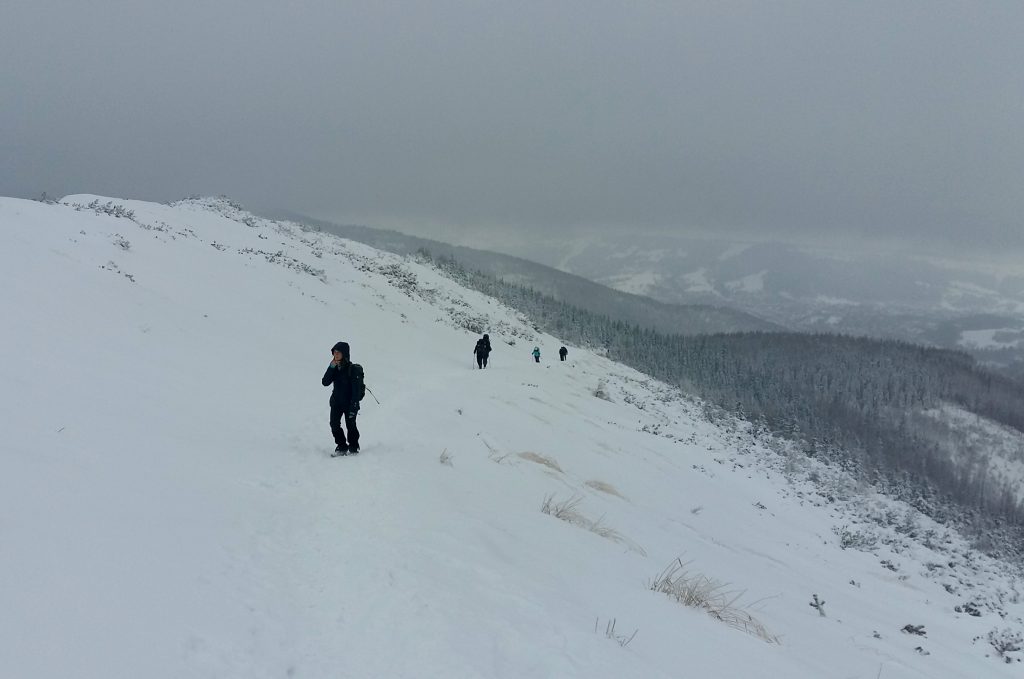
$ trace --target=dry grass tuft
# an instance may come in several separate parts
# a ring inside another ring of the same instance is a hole
[[[629,635],[619,634],[616,630],[617,619],[613,618],[606,622],[605,635],[606,637],[615,641],[622,647],[626,647],[636,636],[638,629],[636,629]],[[598,633],[599,617],[595,621],[595,633]]]
[[[553,495],[548,495],[543,501],[541,511],[554,517],[585,529],[607,539],[625,545],[631,550],[645,556],[647,551],[612,528],[603,523],[603,517],[593,521],[576,510],[583,498],[575,495],[562,502],[556,502]]]
[[[690,562],[685,563],[677,558],[650,583],[650,590],[664,593],[682,604],[704,610],[711,616],[734,628],[773,644],[780,644],[779,638],[767,630],[765,626],[736,604],[743,592],[731,592],[725,590],[726,585],[704,575],[687,571]]]
[[[626,500],[627,498],[617,491],[615,487],[605,482],[596,480],[590,480],[585,482],[585,485],[599,491],[607,494],[616,496],[622,499]]]
[[[532,452],[522,452],[517,455],[523,459],[537,463],[545,466],[560,473],[563,473],[563,471],[556,461],[551,458]]]

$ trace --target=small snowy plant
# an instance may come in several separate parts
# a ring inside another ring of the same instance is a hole
[[[812,594],[812,600],[808,605],[816,609],[821,617],[826,617],[824,610],[825,603],[826,603],[823,599],[819,599],[817,594]]]
[[[636,636],[638,629],[636,629],[629,635],[619,634],[616,630],[616,619],[613,618],[606,622],[605,635],[606,637],[615,641],[622,647],[627,646]],[[599,623],[599,617],[595,621],[595,633],[598,633]]]

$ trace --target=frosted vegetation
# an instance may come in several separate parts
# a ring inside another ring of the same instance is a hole
[[[756,432],[772,434],[797,443],[806,455],[827,460],[891,496],[901,498],[936,519],[952,523],[979,539],[984,548],[1018,559],[1024,557],[1024,505],[1019,494],[1021,475],[991,464],[989,448],[964,444],[969,424],[961,417],[951,426],[963,433],[935,435],[941,428],[929,414],[943,407],[967,414],[983,427],[1003,427],[1018,434],[1024,429],[1024,384],[982,369],[973,358],[956,351],[926,348],[897,341],[833,335],[786,333],[736,333],[689,336],[665,334],[568,305],[529,288],[470,271],[451,259],[440,259],[436,264],[458,281],[500,299],[529,316],[536,328],[594,348],[611,358],[698,395],[713,408],[706,415],[736,417],[753,422]],[[996,453],[999,459],[1024,456],[1020,438],[1014,438],[1009,451]],[[419,253],[427,261],[434,261],[428,252]]]

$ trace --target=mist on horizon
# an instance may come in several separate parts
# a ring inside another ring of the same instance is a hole
[[[0,87],[6,94],[0,114],[0,194],[30,198],[86,192],[152,200],[172,200],[191,194],[226,194],[254,209],[286,209],[342,223],[357,223],[450,240],[501,241],[570,233],[674,233],[728,239],[914,251],[1024,262],[1024,135],[1021,128],[1024,5],[914,2],[669,4],[532,3],[498,6],[449,1],[419,5],[313,1],[300,6],[226,0],[190,5],[127,6],[110,2],[45,1],[8,7],[0,28]]]

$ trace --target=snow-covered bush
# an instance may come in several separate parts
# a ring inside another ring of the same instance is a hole
[[[1001,630],[997,629],[991,630],[987,636],[989,643],[1000,657],[1007,663],[1011,663],[1014,659],[1009,654],[1021,651],[1024,646],[1024,637],[1020,632],[1005,628]]]
[[[876,534],[862,530],[850,530],[846,524],[842,526],[833,528],[833,532],[838,536],[840,549],[854,549],[862,551],[872,551],[877,547],[878,541],[878,536]]]

